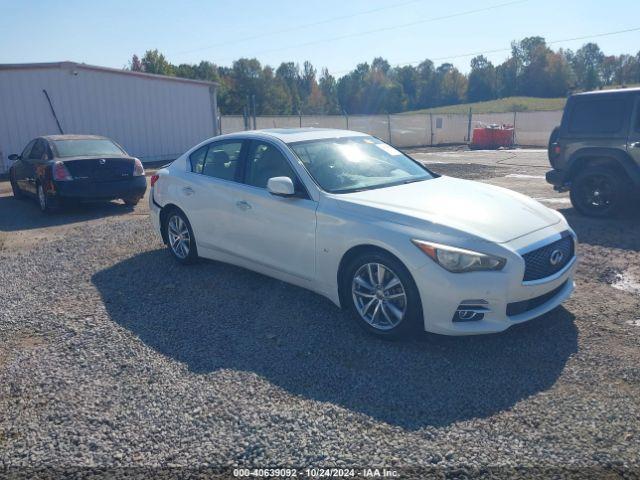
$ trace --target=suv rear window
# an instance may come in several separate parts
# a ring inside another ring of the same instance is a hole
[[[597,99],[599,100],[580,101],[575,104],[572,110],[569,125],[569,132],[574,133],[587,134],[610,133],[617,133],[623,128],[625,117],[625,102],[621,99]]]

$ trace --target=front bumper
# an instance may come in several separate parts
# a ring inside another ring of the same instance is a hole
[[[62,182],[55,182],[55,195],[64,198],[68,198],[88,200],[107,200],[136,197],[143,197],[146,191],[147,185],[146,179],[143,175],[122,180],[99,182],[95,182],[88,180],[74,180]]]
[[[485,334],[501,332],[513,326],[536,318],[552,310],[569,298],[575,287],[573,279],[577,261],[576,256],[561,271],[548,278],[532,282],[523,282],[524,261],[521,268],[513,268],[498,272],[477,272],[462,274],[451,274],[433,262],[413,272],[413,276],[419,291],[422,303],[425,330],[433,333],[449,335],[468,335]],[[454,316],[462,303],[478,303],[483,300],[485,309],[482,320],[468,321],[454,321]],[[525,246],[525,242],[519,240],[520,247]]]

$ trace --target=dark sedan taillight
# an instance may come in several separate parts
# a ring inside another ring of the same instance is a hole
[[[144,176],[145,173],[144,168],[140,160],[136,158],[135,161],[133,176]]]
[[[53,180],[58,181],[66,181],[73,180],[73,178],[65,165],[62,161],[58,161],[54,163],[52,173]]]

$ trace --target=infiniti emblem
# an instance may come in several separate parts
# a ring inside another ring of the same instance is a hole
[[[564,258],[564,254],[561,250],[555,249],[551,254],[549,258],[549,261],[552,266],[556,266],[561,263]]]
[[[99,159],[99,164],[102,165],[106,164],[106,159]]]

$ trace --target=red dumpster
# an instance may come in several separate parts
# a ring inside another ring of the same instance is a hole
[[[512,126],[508,125],[490,125],[473,129],[473,136],[470,148],[475,149],[489,149],[508,148],[513,146],[514,140],[514,130]]]

